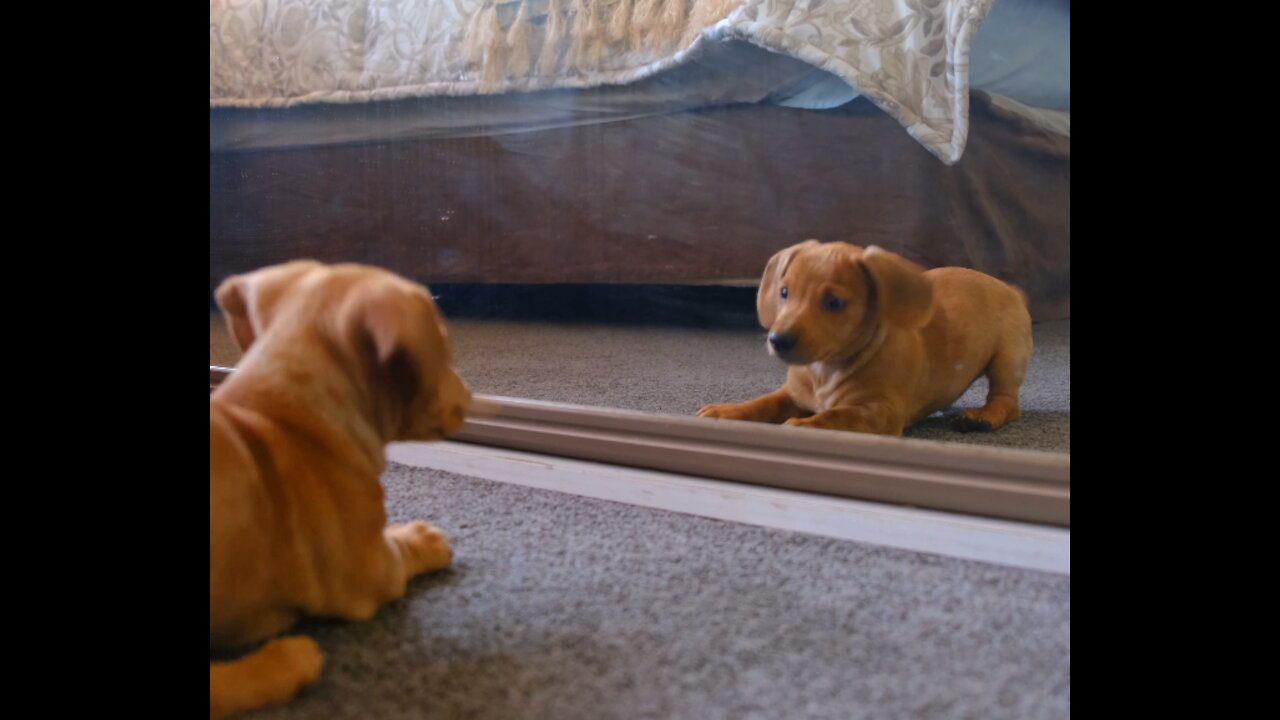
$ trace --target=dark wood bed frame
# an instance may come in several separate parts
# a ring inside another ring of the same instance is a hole
[[[377,264],[426,283],[748,283],[756,280],[769,255],[808,237],[884,246],[928,267],[955,265],[972,267],[1012,282],[1026,291],[1038,321],[1070,316],[1070,142],[993,105],[982,92],[972,95],[969,140],[963,159],[947,167],[912,139],[898,123],[863,99],[830,111],[805,111],[772,106],[731,106],[609,123],[504,135],[210,153],[210,288],[227,275],[298,257]]]

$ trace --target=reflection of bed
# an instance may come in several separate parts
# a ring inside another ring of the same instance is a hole
[[[419,66],[398,69],[420,83],[411,88],[392,72],[370,73],[378,46],[365,19],[361,72],[325,66],[312,76],[275,66],[270,57],[330,63],[307,37],[321,25],[299,33],[284,1],[250,33],[228,21],[244,10],[211,5],[210,279],[297,256],[378,263],[429,282],[718,282],[754,280],[770,253],[805,236],[881,244],[928,265],[965,264],[1004,277],[1026,288],[1040,319],[1069,314],[1069,83],[1065,65],[1066,3],[998,0],[969,53],[974,66],[963,72],[969,34],[989,3],[985,0],[909,0],[897,56],[882,45],[879,71],[835,27],[841,15],[805,19],[795,7],[777,27],[762,27],[774,0],[699,0],[686,4],[686,21],[664,50],[653,48],[658,31],[607,46],[624,69],[580,68],[591,43],[575,44],[571,22],[553,74],[513,74],[514,31],[521,17],[575,3],[459,1],[449,7],[486,7],[467,28],[422,42],[414,57],[436,54],[436,76],[473,80],[433,86]],[[827,0],[865,34],[894,25],[894,16],[859,13],[890,0]],[[967,76],[1043,109],[965,87]],[[596,0],[582,16],[628,7],[632,0]],[[507,30],[505,46],[483,32],[486,21]],[[280,38],[303,38],[294,56],[280,49]],[[273,51],[255,56],[245,37]],[[274,67],[273,74],[254,76],[257,62]],[[930,33],[925,20],[946,18]],[[918,50],[932,36],[945,42]],[[827,34],[805,35],[814,24]],[[646,1],[635,0],[633,20]]]

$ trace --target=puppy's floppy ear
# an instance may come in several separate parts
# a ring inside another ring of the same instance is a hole
[[[249,308],[246,292],[247,281],[245,277],[237,275],[226,278],[215,291],[215,299],[225,319],[228,329],[242,352],[247,351],[255,338],[255,334],[249,316]]]
[[[230,330],[242,351],[247,351],[260,333],[270,324],[274,311],[280,300],[299,278],[311,271],[322,267],[321,263],[310,260],[300,260],[267,267],[245,274],[232,276],[225,279],[215,292],[215,299],[223,312]]]
[[[376,360],[381,365],[386,364],[394,354],[406,345],[406,317],[396,303],[396,298],[389,293],[383,293],[362,303],[358,312],[362,330],[373,345]]]
[[[783,276],[796,253],[803,249],[820,245],[819,241],[810,239],[777,252],[768,262],[762,276],[757,297],[757,305],[758,319],[761,326],[767,329],[771,327],[776,319],[778,310],[780,285]]]
[[[371,348],[373,364],[373,381],[387,385],[394,396],[408,400],[422,390],[424,373],[429,371],[436,350],[431,333],[414,323],[432,322],[430,318],[416,311],[424,299],[396,288],[379,288],[360,294],[352,300],[342,314],[342,322],[347,338],[358,346]]]
[[[868,247],[860,259],[873,278],[879,304],[885,317],[892,323],[911,328],[923,327],[933,315],[933,295],[931,283],[923,275],[923,268],[894,253],[873,245]]]

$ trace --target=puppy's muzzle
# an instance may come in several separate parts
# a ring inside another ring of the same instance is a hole
[[[787,333],[771,332],[768,336],[768,343],[771,350],[775,356],[783,360],[788,360],[792,359],[795,353],[797,345],[797,339],[793,334]]]
[[[451,373],[446,381],[442,390],[442,406],[440,412],[441,428],[445,436],[455,435],[461,428],[465,421],[472,398],[468,387],[457,375]]]
[[[450,436],[459,432],[466,419],[466,407],[459,405],[455,405],[448,408],[444,414],[443,431],[446,436]]]

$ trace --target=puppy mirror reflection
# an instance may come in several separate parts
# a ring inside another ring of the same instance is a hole
[[[1018,395],[1032,352],[1031,320],[1024,293],[988,275],[964,268],[939,268],[927,272],[899,256],[875,246],[866,249],[844,242],[824,244],[811,239],[776,253],[766,266],[757,295],[758,319],[767,332],[767,351],[789,366],[783,387],[746,402],[709,404],[697,412],[701,416],[900,436],[906,427],[947,408],[981,375],[988,379],[989,389],[984,406],[960,412],[952,426],[961,432],[997,430],[1020,415]]]
[[[735,285],[499,285],[430,283],[447,323],[455,364],[474,392],[690,417],[708,405],[746,402],[778,390],[786,381],[790,367],[767,350],[767,330],[760,324],[758,278]],[[971,385],[950,404],[903,428],[904,438],[1069,453],[1070,319],[1032,323],[1031,353],[1017,397],[1018,417],[989,432],[965,432],[955,427],[962,414],[983,409],[992,389],[987,378],[974,371]],[[240,356],[215,310],[211,312],[211,363],[232,366]],[[846,305],[842,312],[852,319],[864,311],[867,289],[833,290]],[[779,252],[791,246],[779,241]]]

